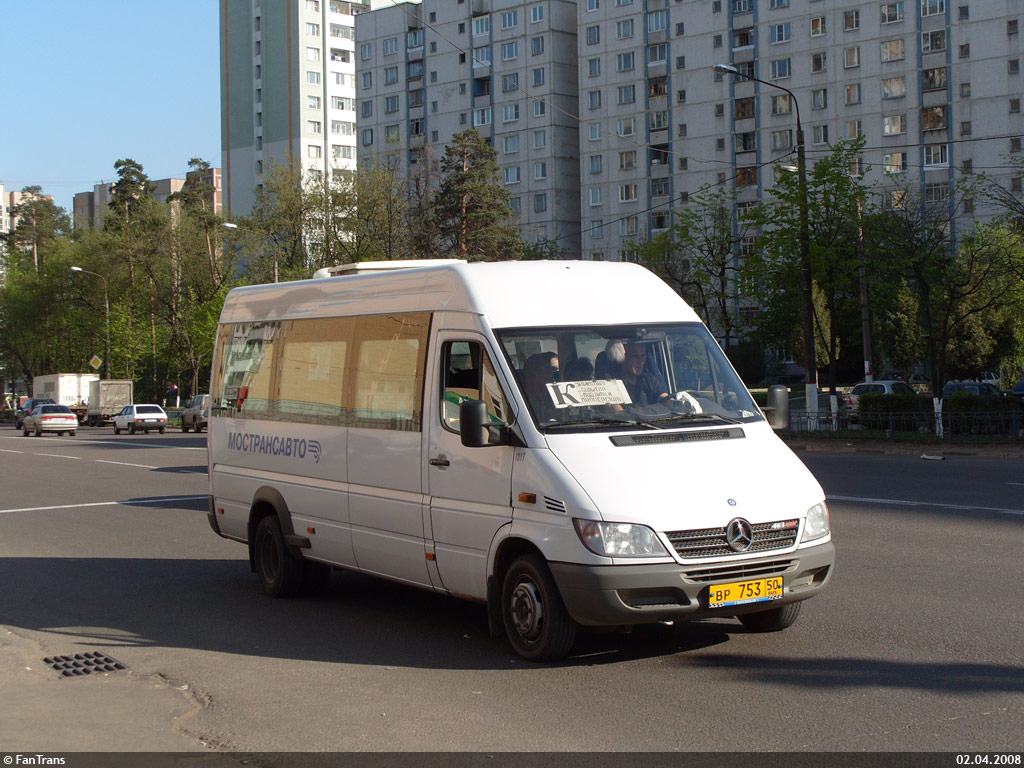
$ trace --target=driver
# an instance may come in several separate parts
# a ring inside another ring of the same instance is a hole
[[[668,387],[658,374],[646,369],[646,349],[644,345],[636,342],[625,345],[625,358],[622,365],[622,379],[633,403],[637,405],[649,405],[662,402],[669,398]]]

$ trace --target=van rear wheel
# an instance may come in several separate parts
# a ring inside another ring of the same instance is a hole
[[[272,597],[284,597],[294,594],[302,584],[303,574],[303,563],[292,555],[288,550],[279,523],[274,515],[267,515],[260,520],[257,526],[254,539],[254,556],[256,569],[266,594]]]
[[[756,632],[769,632],[780,631],[789,627],[795,622],[801,610],[802,602],[793,602],[773,609],[740,615],[737,617],[747,629]]]
[[[561,659],[568,654],[574,642],[577,626],[565,607],[553,578],[543,558],[538,555],[530,555],[516,559],[505,574],[502,592],[502,616],[507,636],[515,651],[524,658],[536,661]]]

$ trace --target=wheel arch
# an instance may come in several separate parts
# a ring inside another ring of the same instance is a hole
[[[247,531],[249,557],[251,569],[255,572],[255,533],[261,519],[270,515],[276,516],[283,535],[288,539],[294,532],[287,503],[281,493],[273,487],[263,486],[256,491],[250,509]],[[303,557],[299,547],[288,543],[288,548],[292,555],[298,558]]]

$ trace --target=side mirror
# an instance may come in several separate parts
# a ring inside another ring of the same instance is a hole
[[[769,424],[775,430],[787,429],[789,425],[789,389],[783,385],[773,385],[768,389],[767,406],[764,410]]]
[[[465,400],[459,406],[460,432],[461,441],[464,446],[474,448],[509,444],[508,429],[507,425],[492,422],[488,413],[487,404],[481,400]],[[498,440],[494,443],[490,439],[492,430],[498,430]]]

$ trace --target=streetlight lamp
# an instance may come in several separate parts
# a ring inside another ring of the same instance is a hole
[[[236,223],[228,222],[222,222],[221,226],[226,229],[231,230],[253,232],[264,236],[271,240],[271,236],[264,233],[239,227]],[[277,250],[274,246],[272,249],[273,257],[273,283],[279,282],[278,259]]]
[[[103,284],[104,298],[105,324],[105,358],[104,363],[106,380],[111,378],[110,369],[110,315],[109,308],[108,287],[106,278],[101,274],[87,270],[77,266],[70,266],[71,271],[92,275],[101,279]]]
[[[799,104],[795,94],[787,88],[742,72],[732,65],[718,63],[712,68],[717,72],[741,77],[783,91],[789,95],[796,111],[796,138],[799,202],[799,241],[802,295],[802,320],[804,340],[804,359],[806,371],[806,409],[811,430],[816,428],[818,406],[817,379],[813,316],[812,281],[810,262],[807,177],[804,136],[801,122]]]

